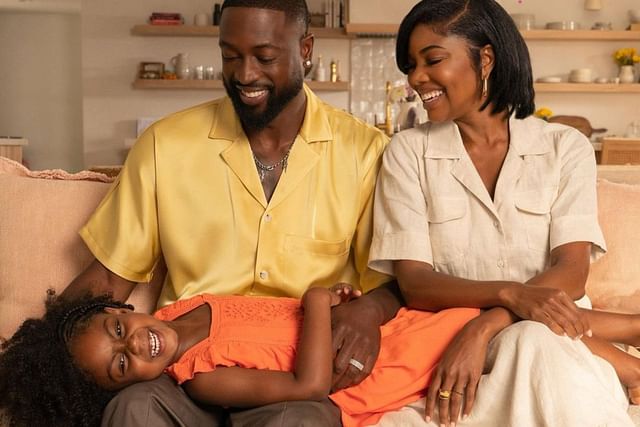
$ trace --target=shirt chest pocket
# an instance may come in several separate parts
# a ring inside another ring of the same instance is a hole
[[[446,272],[450,274],[460,274],[466,249],[469,243],[469,233],[468,202],[467,198],[434,197],[428,207],[427,217],[429,224],[429,236],[436,270]]]
[[[526,191],[517,192],[514,197],[515,205],[519,215],[520,225],[526,235],[527,245],[531,250],[549,252],[550,227],[551,219],[551,209],[557,195],[557,187],[544,187],[539,189]]]

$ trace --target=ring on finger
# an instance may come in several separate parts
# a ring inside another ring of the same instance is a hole
[[[444,390],[440,389],[438,392],[438,395],[439,399],[444,400],[446,400],[450,398],[451,396],[451,391],[449,390]]]
[[[353,358],[351,358],[348,363],[353,366],[360,371],[363,371],[364,369],[364,364],[363,364],[359,361]]]

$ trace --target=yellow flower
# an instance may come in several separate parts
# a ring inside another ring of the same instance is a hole
[[[534,116],[540,118],[544,120],[548,120],[553,114],[553,113],[550,109],[546,107],[542,107],[534,112]]]
[[[636,63],[640,62],[640,56],[638,56],[636,48],[621,48],[616,50],[613,56],[615,61],[619,66],[628,65],[632,65]]]

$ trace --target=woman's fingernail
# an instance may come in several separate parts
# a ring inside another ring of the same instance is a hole
[[[592,337],[593,334],[591,329],[589,329],[586,333],[586,334],[588,337]]]
[[[426,416],[425,420],[427,423],[431,421],[431,417],[430,416]]]

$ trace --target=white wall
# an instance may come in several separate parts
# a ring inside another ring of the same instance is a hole
[[[83,166],[81,91],[80,76],[80,18],[78,14],[40,13],[30,13],[0,9],[0,135],[23,136],[29,140],[29,146],[25,148],[24,156],[30,167],[38,169],[59,168],[79,171]]]

